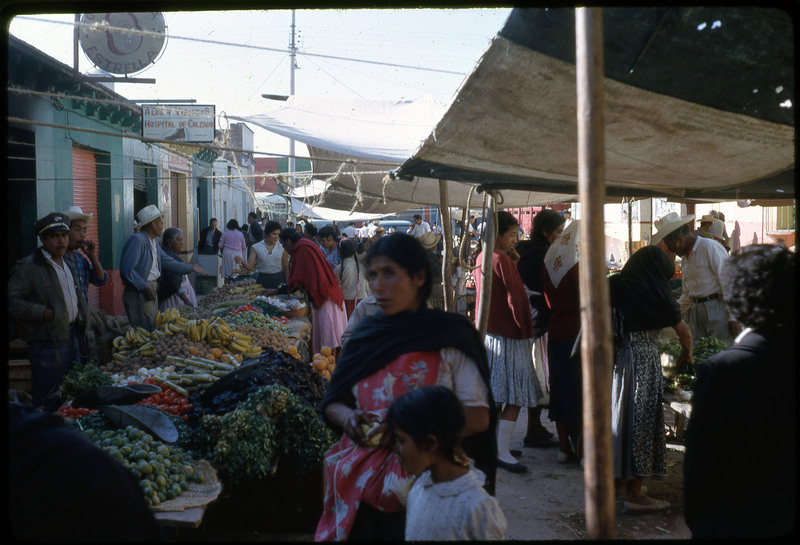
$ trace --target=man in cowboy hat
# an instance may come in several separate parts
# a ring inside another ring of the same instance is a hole
[[[419,238],[423,235],[431,232],[431,228],[428,222],[423,221],[422,216],[416,213],[413,217],[414,223],[410,226],[407,233],[411,235],[415,238]]]
[[[74,274],[83,297],[88,306],[88,283],[99,287],[105,285],[107,281],[107,275],[99,261],[99,250],[94,241],[86,239],[87,225],[94,214],[83,214],[81,207],[72,206],[63,213],[70,219],[69,243],[64,258]],[[88,361],[90,354],[88,336],[82,336],[80,340],[81,346],[81,356],[84,361]],[[84,255],[77,250],[83,250]]]
[[[434,289],[431,296],[432,298],[437,292],[441,294],[441,290],[436,288],[437,285],[441,286],[442,278],[442,259],[433,252],[439,242],[441,237],[429,231],[417,238],[418,241],[425,250],[431,264],[433,276],[432,279],[434,285]]]
[[[70,221],[69,243],[64,258],[77,276],[78,284],[85,299],[88,303],[88,283],[99,287],[105,285],[107,281],[107,275],[99,261],[99,250],[94,241],[86,239],[87,225],[94,214],[83,214],[81,207],[72,206],[63,213]],[[81,249],[83,254],[77,251]]]
[[[651,239],[651,245],[657,245],[662,241],[667,248],[681,258],[681,266],[683,289],[679,302],[684,319],[691,329],[696,344],[702,337],[716,337],[730,346],[741,328],[737,322],[731,318],[722,297],[720,274],[724,262],[728,256],[722,245],[711,239],[696,236],[690,231],[689,223],[695,218],[693,214],[681,217],[676,212],[672,212],[654,222],[657,232]]]
[[[200,274],[209,274],[200,264],[190,265],[174,259],[166,254],[157,239],[162,234],[164,227],[163,213],[154,205],[148,205],[137,213],[139,232],[133,234],[123,247],[120,266],[120,273],[124,286],[123,301],[131,327],[141,327],[152,332],[155,327],[155,317],[158,308],[157,291],[162,268],[177,274],[186,274],[193,272]]]
[[[54,212],[38,220],[33,228],[43,245],[28,256],[17,262],[8,282],[8,312],[15,320],[20,335],[28,344],[28,358],[31,364],[31,379],[33,402],[34,406],[43,406],[46,411],[54,411],[61,403],[59,390],[64,376],[75,362],[80,359],[79,339],[87,332],[87,304],[81,294],[74,275],[64,258],[68,245],[70,228],[68,216]]]

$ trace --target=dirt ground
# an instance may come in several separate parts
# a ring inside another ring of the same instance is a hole
[[[508,522],[505,540],[588,540],[585,519],[584,473],[578,464],[557,464],[557,448],[543,449],[521,448],[527,423],[527,411],[523,408],[512,438],[512,447],[524,450],[520,460],[530,469],[524,474],[515,474],[499,469],[496,495]],[[253,542],[312,541],[318,512],[282,511],[266,501],[271,495],[268,491],[260,497],[251,491],[239,490],[232,493],[236,496],[249,495],[254,501],[224,508],[224,502],[219,500],[210,507],[200,527],[195,529],[166,529],[170,538],[177,542]],[[646,479],[647,495],[670,502],[671,508],[661,513],[630,515],[622,513],[622,498],[617,496],[615,518],[616,538],[626,540],[674,540],[689,539],[691,535],[683,520],[683,446],[674,440],[674,417],[669,409],[665,408],[668,474],[664,480]],[[312,496],[320,485],[312,480],[307,483],[295,483],[300,495]],[[554,423],[548,421],[546,409],[541,420],[546,428],[555,433]],[[292,503],[292,498],[282,497],[281,501]]]
[[[524,451],[519,461],[528,466],[528,473],[516,475],[498,468],[497,496],[508,522],[505,540],[574,540],[587,539],[585,518],[584,473],[578,464],[560,464],[556,462],[558,448],[544,449],[521,448],[527,422],[527,412],[523,408],[512,438],[512,447]],[[668,474],[664,480],[651,479],[644,481],[649,496],[669,501],[671,505],[668,510],[660,513],[630,515],[622,513],[622,498],[616,497],[616,538],[629,540],[688,539],[692,536],[683,519],[683,446],[668,440],[667,460]],[[555,425],[547,419],[546,409],[541,420],[547,429],[555,434]],[[674,418],[665,411],[665,422],[669,428]],[[665,430],[672,436],[673,429]]]

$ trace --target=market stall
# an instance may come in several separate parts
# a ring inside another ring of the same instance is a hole
[[[263,532],[301,531],[290,523],[309,524],[319,516],[321,497],[295,489],[298,482],[306,482],[318,492],[321,457],[336,438],[319,417],[318,408],[336,361],[327,346],[317,354],[309,354],[310,326],[307,299],[301,294],[267,296],[261,286],[248,277],[220,287],[199,300],[197,308],[181,306],[157,313],[155,331],[132,328],[114,339],[111,360],[97,368],[92,362],[74,368],[66,378],[62,392],[66,402],[57,410],[69,423],[122,463],[139,482],[143,497],[165,528],[207,530],[209,526],[246,528]],[[296,516],[268,516],[289,511]]]

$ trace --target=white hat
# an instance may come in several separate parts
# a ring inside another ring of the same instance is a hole
[[[137,215],[139,222],[134,228],[140,228],[150,222],[165,214],[165,212],[160,212],[158,208],[154,205],[149,205],[139,211]]]
[[[80,220],[88,223],[92,219],[93,214],[84,214],[81,208],[76,206],[72,206],[63,213],[68,217],[70,221]]]
[[[436,247],[441,237],[435,234],[431,230],[422,235],[417,239],[423,247],[423,248],[427,250],[431,250]]]
[[[696,215],[692,214],[684,216],[680,216],[676,212],[672,212],[655,221],[654,224],[657,230],[656,234],[652,236],[650,244],[655,245],[659,243],[664,237],[679,228],[683,225],[688,223],[694,219]]]
[[[709,215],[711,214],[706,214],[701,217],[700,221],[701,225],[703,223],[712,223],[712,224],[716,221],[716,217]]]

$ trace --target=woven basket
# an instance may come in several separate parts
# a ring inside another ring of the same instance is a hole
[[[205,480],[201,483],[190,483],[187,491],[183,492],[180,496],[151,507],[153,511],[163,512],[176,511],[182,511],[186,509],[205,506],[217,499],[222,490],[222,486],[213,467],[205,460],[199,460],[194,467],[194,472],[200,472],[203,476]]]

